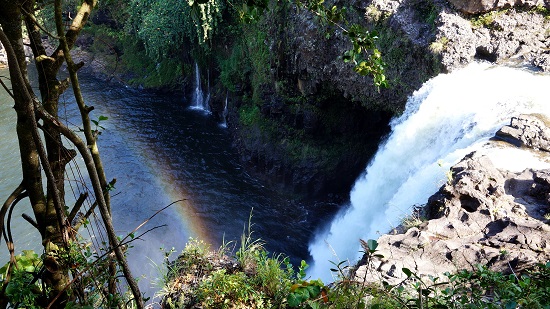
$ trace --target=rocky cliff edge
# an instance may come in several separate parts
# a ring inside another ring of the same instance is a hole
[[[374,267],[377,271],[361,266],[355,274],[358,278],[376,282],[384,280],[394,285],[407,277],[401,269],[406,268],[421,276],[443,277],[445,272],[455,272],[462,269],[474,270],[477,264],[485,265],[493,270],[507,273],[518,272],[550,259],[550,169],[544,170],[527,169],[518,173],[496,169],[488,157],[477,153],[471,153],[451,168],[452,178],[431,197],[420,213],[426,216],[428,220],[399,234],[390,234],[380,237],[378,251],[384,257],[375,262]],[[547,135],[549,130],[544,121],[534,116],[522,116],[512,119],[511,124],[498,131],[496,138],[514,142],[515,145],[547,150],[549,145]],[[548,159],[548,153],[542,150],[539,155]]]

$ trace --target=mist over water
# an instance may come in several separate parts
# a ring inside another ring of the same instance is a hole
[[[550,76],[536,74],[525,69],[493,66],[483,63],[473,63],[467,67],[448,74],[438,76],[428,81],[409,98],[403,115],[391,121],[392,132],[368,165],[363,175],[358,178],[350,194],[350,204],[329,225],[320,230],[308,247],[314,263],[309,275],[330,282],[332,277],[329,269],[333,266],[330,262],[345,260],[355,261],[361,256],[359,239],[376,239],[383,233],[398,225],[401,219],[409,214],[414,206],[426,203],[428,199],[446,180],[445,172],[468,153],[475,150],[481,150],[497,158],[497,168],[518,168],[518,153],[511,150],[500,151],[487,149],[486,141],[502,126],[509,123],[511,117],[526,113],[537,113],[550,116],[550,104],[547,88],[550,83]],[[527,166],[538,159],[530,157],[522,159]]]

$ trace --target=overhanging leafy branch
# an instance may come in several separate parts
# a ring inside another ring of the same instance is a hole
[[[363,76],[372,75],[374,85],[378,88],[383,87],[388,87],[388,83],[385,75],[385,64],[382,57],[382,54],[376,46],[378,36],[376,32],[370,31],[360,24],[354,23],[349,23],[346,19],[346,9],[335,6],[337,5],[327,6],[324,0],[285,0],[295,4],[300,9],[305,9],[318,17],[321,23],[331,25],[338,29],[349,39],[352,44],[352,48],[346,51],[343,55],[343,62],[351,62],[354,66],[354,71]],[[239,9],[242,22],[250,22],[258,20],[262,13],[267,7],[267,1],[263,0],[249,0]]]
[[[376,46],[378,36],[376,32],[372,32],[357,23],[349,24],[345,17],[346,12],[345,8],[339,8],[335,5],[330,7],[326,6],[324,0],[306,0],[304,1],[296,0],[296,5],[309,11],[319,17],[320,21],[334,26],[342,31],[342,32],[352,43],[353,47],[344,53],[343,58],[344,62],[350,62],[355,65],[354,71],[363,76],[371,75],[374,83],[377,88],[389,86],[385,77],[385,64],[382,59],[382,55]]]

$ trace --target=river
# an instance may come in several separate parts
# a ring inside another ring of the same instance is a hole
[[[163,207],[177,200],[184,200],[161,212],[140,231],[144,231],[157,226],[166,225],[150,232],[131,244],[135,247],[129,251],[129,261],[134,274],[142,278],[139,284],[149,295],[159,287],[154,286],[163,254],[161,248],[168,250],[173,247],[180,253],[190,236],[211,243],[214,249],[224,241],[238,241],[252,213],[253,236],[262,239],[270,252],[288,254],[294,262],[309,258],[307,246],[322,214],[309,210],[314,204],[294,202],[291,197],[273,190],[247,173],[240,164],[236,150],[232,147],[229,131],[205,113],[189,107],[195,104],[180,95],[142,91],[108,83],[86,76],[81,76],[81,84],[87,104],[96,108],[90,116],[94,119],[104,116],[109,118],[99,123],[102,127],[98,142],[108,178],[117,180],[112,200],[113,220],[118,235],[126,234]],[[21,175],[15,128],[15,112],[11,107],[12,103],[2,89],[0,97],[0,196],[5,197],[20,183]],[[22,212],[32,214],[27,202],[16,209],[13,231],[16,236],[16,252],[26,248],[41,250],[32,245],[40,238],[20,216]],[[68,92],[61,97],[60,116],[75,130],[79,122],[72,93]],[[72,171],[83,164],[79,162],[70,169],[68,178],[72,178]],[[2,262],[7,261],[7,251],[3,251]],[[7,76],[7,70],[1,70],[0,75]],[[75,183],[69,179],[67,183]]]

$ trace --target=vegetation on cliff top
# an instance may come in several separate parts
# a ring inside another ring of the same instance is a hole
[[[518,308],[550,308],[550,263],[539,265],[534,269],[508,275],[492,271],[479,264],[475,271],[461,271],[455,274],[447,273],[443,278],[421,277],[405,268],[401,270],[407,278],[393,286],[381,280],[377,282],[367,281],[366,277],[358,278],[346,262],[334,263],[333,273],[336,281],[327,285],[320,280],[308,278],[305,271],[308,266],[303,260],[297,271],[289,264],[288,259],[281,255],[269,256],[260,240],[253,239],[250,233],[243,235],[235,256],[229,257],[231,244],[226,244],[215,252],[202,242],[191,239],[177,260],[169,261],[167,254],[165,262],[167,269],[163,278],[162,289],[157,296],[163,308],[347,308],[351,309],[366,308]],[[382,257],[376,252],[377,241],[364,242],[364,264],[368,266],[369,277],[377,275],[373,262]]]
[[[117,53],[145,54],[149,61],[157,64],[174,59],[181,66],[189,62],[190,57],[203,64],[212,65],[217,55],[223,54],[223,48],[228,49],[228,44],[239,38],[250,39],[250,25],[262,20],[266,11],[283,7],[288,10],[291,6],[285,1],[280,2],[260,1],[245,1],[229,2],[222,0],[194,1],[155,0],[145,1],[134,0],[127,2],[107,1],[102,4],[102,18],[96,19],[96,23],[107,23],[110,29],[109,33],[105,33],[109,38],[113,46],[121,47],[130,40],[139,49],[129,50],[114,47]],[[381,54],[376,45],[377,35],[356,23],[349,23],[345,18],[346,7],[329,6],[321,0],[292,1],[296,7],[308,10],[322,22],[334,25],[351,41],[351,47],[343,56],[343,61],[354,63],[354,70],[361,75],[372,75],[374,86],[379,87],[387,86]],[[126,56],[125,67],[137,69],[135,63],[144,58],[132,56]],[[154,72],[146,65],[138,75],[148,75]],[[176,80],[174,77],[164,77],[165,81]],[[269,62],[263,62],[262,66],[269,68]],[[170,75],[176,72],[165,72]],[[224,68],[222,64],[217,70]],[[147,83],[144,86],[154,86]],[[255,55],[254,51],[249,55]],[[226,87],[231,88],[229,83]]]

